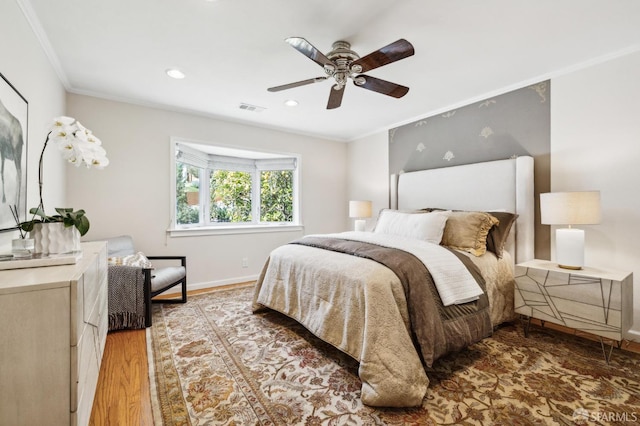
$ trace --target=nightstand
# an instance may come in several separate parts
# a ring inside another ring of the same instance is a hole
[[[632,273],[606,269],[587,267],[580,270],[571,270],[558,267],[557,263],[544,260],[533,260],[515,265],[515,312],[529,318],[525,328],[526,335],[532,318],[554,323],[594,335],[599,336],[605,359],[609,363],[614,340],[620,348],[621,341],[632,324],[633,306],[633,277]],[[607,355],[603,339],[609,340],[611,347]]]

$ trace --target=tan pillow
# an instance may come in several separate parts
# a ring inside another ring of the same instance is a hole
[[[146,256],[141,252],[134,253],[136,254],[120,257],[108,257],[108,265],[117,266],[132,266],[146,268],[153,268],[152,264]]]
[[[485,212],[454,212],[450,213],[445,228],[441,244],[453,249],[465,251],[477,256],[481,256],[486,252],[487,236],[491,228],[499,222],[497,218]]]

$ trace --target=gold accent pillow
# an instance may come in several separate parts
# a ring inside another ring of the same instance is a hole
[[[441,244],[453,249],[465,251],[477,256],[483,255],[487,249],[487,236],[491,228],[495,225],[499,223],[498,219],[490,214],[483,212],[457,212],[455,211],[449,214],[442,239]]]

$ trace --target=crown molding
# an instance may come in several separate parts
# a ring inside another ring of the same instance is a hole
[[[59,79],[68,92],[71,88],[70,83],[50,42],[29,0],[16,0],[16,2],[22,11],[27,21],[31,27],[34,33]]]

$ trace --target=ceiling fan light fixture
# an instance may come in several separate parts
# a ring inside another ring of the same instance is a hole
[[[325,73],[328,75],[332,75],[336,70],[335,66],[329,64],[325,64],[324,67]]]
[[[347,82],[348,74],[344,72],[337,72],[333,76],[337,84],[337,85],[344,86],[345,83]]]
[[[366,81],[365,77],[361,76],[358,76],[353,79],[355,84],[359,86],[365,85]]]
[[[173,68],[171,68],[166,70],[166,74],[170,77],[176,79],[183,79],[185,78],[185,74],[181,71],[179,69]]]
[[[289,107],[294,107],[299,105],[298,101],[291,99],[287,99],[289,100],[284,101],[284,105],[288,106]]]

